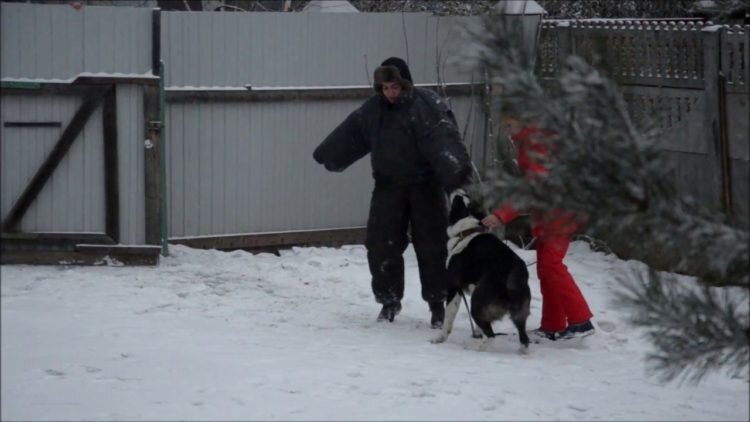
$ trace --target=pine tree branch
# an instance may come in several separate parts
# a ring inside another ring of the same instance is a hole
[[[747,222],[733,222],[722,213],[705,208],[694,199],[679,192],[672,179],[666,176],[669,166],[658,146],[659,131],[638,126],[632,119],[617,86],[580,58],[568,58],[558,80],[541,82],[531,70],[528,54],[518,50],[520,30],[514,22],[501,15],[486,20],[484,28],[473,34],[476,46],[468,51],[464,61],[488,72],[489,82],[501,90],[494,100],[502,111],[513,110],[515,116],[557,133],[539,140],[551,154],[530,157],[548,170],[544,177],[527,179],[501,167],[479,188],[490,207],[510,200],[518,210],[534,212],[559,209],[572,212],[585,223],[586,233],[605,242],[613,251],[642,261],[654,269],[695,276],[698,287],[688,288],[666,276],[651,274],[647,280],[632,286],[621,302],[634,309],[633,322],[645,329],[656,351],[649,357],[655,368],[668,380],[685,373],[696,381],[712,370],[747,368],[749,320],[747,306],[740,307],[734,299],[741,296],[746,302],[750,285],[750,229]]]
[[[623,290],[617,293],[617,303],[635,309],[630,318],[631,322],[646,329],[646,336],[657,349],[648,355],[652,368],[661,374],[663,380],[670,381],[679,377],[695,382],[699,381],[714,367],[726,368],[731,376],[741,376],[748,365],[748,315],[740,309],[748,300],[747,291],[720,289],[697,285],[689,286],[671,274],[659,274],[650,269],[645,275],[634,271],[631,278],[619,277]]]

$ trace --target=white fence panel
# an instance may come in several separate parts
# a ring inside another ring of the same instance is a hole
[[[77,10],[68,5],[19,4],[2,2],[0,7],[0,34],[3,40],[0,55],[0,73],[3,78],[48,79],[69,79],[82,72],[98,73],[102,72],[134,74],[143,74],[151,71],[151,9],[145,8],[87,6]]]
[[[194,87],[293,86],[323,86],[368,85],[373,71],[386,57],[399,56],[409,61],[415,83],[434,83],[438,81],[438,72],[444,82],[469,82],[467,76],[447,65],[447,60],[460,49],[459,29],[461,25],[477,24],[479,18],[451,17],[435,17],[425,13],[398,14],[394,13],[332,14],[320,13],[226,13],[164,12],[162,33],[163,57],[167,66],[165,78],[168,86]]]

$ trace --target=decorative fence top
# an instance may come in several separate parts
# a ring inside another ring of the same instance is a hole
[[[565,57],[575,54],[603,70],[620,84],[702,89],[704,85],[704,30],[720,30],[722,58],[721,69],[726,80],[728,90],[746,92],[748,76],[748,30],[750,26],[732,25],[714,26],[711,21],[681,20],[589,19],[583,20],[565,20],[543,21],[538,53],[538,73],[543,77],[554,78],[558,73]]]
[[[721,67],[722,73],[725,79],[727,92],[731,92],[750,93],[750,85],[747,84],[750,79],[750,67],[748,63],[750,60],[750,25],[741,26],[737,25],[733,26],[727,26],[725,31],[722,34],[722,62]]]
[[[572,20],[544,21],[543,26],[553,27],[558,26],[568,26],[574,28],[603,29],[614,30],[628,29],[649,30],[675,30],[684,31],[699,30],[706,26],[713,25],[711,21],[695,20],[663,20],[641,19],[583,19],[581,20]]]
[[[539,52],[539,73],[545,77],[554,77],[559,71],[562,60],[569,55],[574,54],[601,68],[612,78],[622,84],[630,84],[698,88],[703,86],[702,30],[711,25],[711,21],[697,21],[693,20],[679,21],[616,19],[589,19],[591,20],[546,21],[542,27]]]

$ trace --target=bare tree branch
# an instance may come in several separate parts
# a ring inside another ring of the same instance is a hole
[[[364,54],[364,61],[365,71],[369,87],[370,86],[372,86],[372,83],[370,77],[370,72],[368,63],[368,59],[367,54]]]
[[[406,61],[408,65],[409,63],[409,46],[407,33],[406,29],[405,18],[403,11],[401,14],[402,26],[406,50]]]
[[[265,11],[269,11],[270,10],[263,6],[263,4],[261,2],[256,0],[254,4],[260,8]]]
[[[224,3],[222,3],[218,5],[212,10],[226,9],[230,9],[244,12],[248,11],[238,6],[236,6]]]

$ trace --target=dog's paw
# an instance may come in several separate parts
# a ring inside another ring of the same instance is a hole
[[[439,336],[432,339],[429,341],[433,344],[439,344],[445,342],[448,336],[440,335]]]

